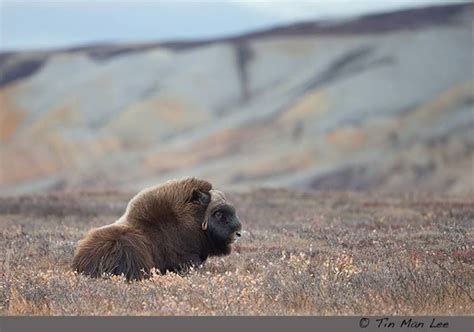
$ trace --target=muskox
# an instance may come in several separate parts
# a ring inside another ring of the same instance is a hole
[[[204,180],[193,178],[170,181],[162,185],[143,190],[131,199],[123,216],[112,224],[91,230],[78,244],[73,260],[72,269],[92,277],[99,277],[105,275],[123,275],[129,280],[138,280],[149,277],[153,268],[162,273],[169,271],[180,272],[191,266],[200,265],[210,256],[228,255],[231,251],[231,244],[240,236],[241,224],[232,205],[228,203],[222,192],[212,189],[212,185]]]

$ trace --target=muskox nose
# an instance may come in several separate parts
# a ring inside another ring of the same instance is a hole
[[[241,237],[241,224],[239,219],[237,217],[236,219],[236,225],[235,234],[237,237]]]

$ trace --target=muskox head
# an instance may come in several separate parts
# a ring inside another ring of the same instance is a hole
[[[209,240],[216,251],[216,254],[228,254],[231,250],[230,245],[237,240],[237,238],[241,236],[241,224],[234,207],[228,202],[223,193],[217,190],[210,190],[209,193],[197,192],[196,196],[198,201],[202,204],[207,204],[207,208],[203,219],[201,225],[202,230],[205,232]]]

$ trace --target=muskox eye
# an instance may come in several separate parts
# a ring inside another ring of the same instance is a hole
[[[222,212],[218,211],[214,213],[214,217],[217,219],[221,219],[223,215]]]

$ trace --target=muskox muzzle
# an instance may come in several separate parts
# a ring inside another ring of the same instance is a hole
[[[241,225],[240,220],[236,215],[233,219],[232,217],[231,226],[233,230],[232,237],[232,242],[238,241],[237,240],[240,236],[241,238]]]

